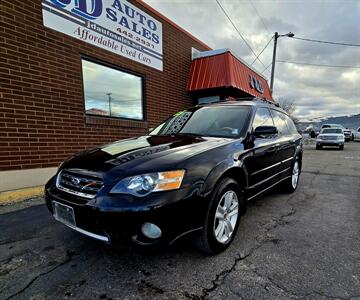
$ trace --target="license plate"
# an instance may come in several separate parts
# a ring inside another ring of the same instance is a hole
[[[76,227],[75,217],[73,208],[69,206],[53,201],[52,204],[53,204],[54,212],[54,218],[59,221],[67,225],[71,226]]]

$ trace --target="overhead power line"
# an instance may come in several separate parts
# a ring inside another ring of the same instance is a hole
[[[268,68],[272,65],[272,61],[271,63],[260,73],[264,73],[267,69],[268,71]]]
[[[220,8],[232,25],[238,34],[244,42],[246,45],[251,51],[256,58],[257,56],[253,49],[252,48],[243,36],[234,23],[223,7],[218,0],[215,0]],[[258,59],[259,61],[265,69],[265,66],[261,60],[259,59]]]
[[[273,39],[274,37],[273,35],[266,45],[256,57],[251,64],[251,67],[255,62],[255,61],[259,59],[260,56],[268,46]]]
[[[351,66],[337,65],[319,64],[303,62],[286,61],[282,60],[276,60],[276,62],[283,63],[293,64],[309,66],[325,67],[338,68],[351,68],[360,69],[360,66]]]
[[[304,41],[313,42],[329,44],[338,45],[347,46],[360,47],[360,44],[345,43],[337,42],[328,41],[312,39],[297,37],[293,37],[291,38]]]
[[[270,34],[271,34],[269,29],[264,20],[259,13],[257,9],[251,0],[249,0],[249,1],[255,12],[259,18],[264,27],[270,36]]]

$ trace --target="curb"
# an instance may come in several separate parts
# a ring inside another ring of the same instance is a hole
[[[23,201],[25,200],[43,195],[44,188],[43,186],[40,186],[36,187],[26,188],[22,189],[3,192],[0,192],[0,205],[4,205]]]

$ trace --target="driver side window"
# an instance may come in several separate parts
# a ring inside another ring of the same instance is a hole
[[[256,130],[254,129],[260,126],[274,126],[274,123],[270,112],[269,109],[265,108],[258,108],[255,114],[254,121],[253,120],[252,130]]]

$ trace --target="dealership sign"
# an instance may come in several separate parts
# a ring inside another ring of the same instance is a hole
[[[43,20],[45,26],[53,29],[88,43],[94,45],[161,71],[163,70],[162,35],[162,24],[154,18],[140,10],[139,8],[124,0],[42,0]]]
[[[262,94],[264,93],[264,89],[263,85],[260,80],[258,80],[255,76],[249,75],[249,83],[251,88],[256,90],[258,92]]]

